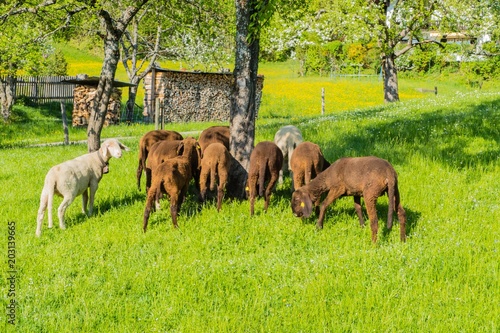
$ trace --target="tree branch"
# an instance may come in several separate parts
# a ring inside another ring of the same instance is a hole
[[[394,53],[396,58],[404,54],[414,47],[420,45],[433,43],[438,45],[442,48],[444,48],[444,45],[441,43],[437,41],[433,40],[425,40],[423,41],[414,43],[412,42],[408,44],[402,49]]]

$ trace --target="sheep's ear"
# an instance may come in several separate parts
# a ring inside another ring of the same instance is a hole
[[[301,199],[300,206],[302,207],[303,215],[306,218],[310,216],[312,212],[312,202],[310,198],[307,194],[303,193],[300,199]]]
[[[109,143],[108,141],[104,141],[101,145],[99,149],[103,154],[103,155],[107,155],[109,150]]]
[[[129,151],[130,151],[130,148],[121,143],[122,142],[117,141],[119,145],[119,146],[122,150]]]
[[[179,156],[183,154],[184,148],[184,142],[180,142],[178,147],[177,150],[177,155],[179,155]]]
[[[196,142],[196,149],[199,155],[200,159],[203,158],[203,153],[201,149],[201,147],[199,143],[200,142]]]

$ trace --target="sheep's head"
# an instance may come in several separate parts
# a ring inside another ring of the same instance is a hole
[[[190,160],[196,164],[195,168],[199,169],[201,166],[201,159],[202,157],[201,148],[198,141],[192,137],[188,137],[183,140],[182,141],[178,148],[177,153],[178,155],[182,155],[187,156]]]
[[[126,146],[124,145],[116,139],[106,139],[102,144],[100,150],[103,156],[105,156],[108,160],[112,157],[119,158],[122,156],[122,150],[129,151],[130,149]]]
[[[294,191],[292,195],[291,206],[293,213],[296,217],[304,217],[308,218],[312,212],[312,201],[308,193],[300,188]]]

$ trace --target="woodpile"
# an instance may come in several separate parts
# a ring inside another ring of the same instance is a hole
[[[87,85],[77,85],[74,90],[74,103],[72,117],[72,123],[73,127],[80,126],[87,126],[91,111],[95,104],[96,87]],[[121,98],[122,94],[121,90],[117,88],[113,88],[113,89],[108,106],[108,110],[105,119],[104,126],[107,126],[119,123],[120,119],[121,103]]]
[[[226,121],[230,120],[231,95],[234,85],[234,78],[232,73],[217,73],[195,72],[154,69],[155,77],[154,82],[152,71],[144,79],[145,96],[144,101],[144,116],[149,116],[153,120],[157,101],[159,102],[158,108],[163,109],[165,122],[193,122],[216,121]],[[259,75],[257,84],[256,107],[257,112],[260,105],[264,77]],[[156,93],[152,94],[153,88]]]

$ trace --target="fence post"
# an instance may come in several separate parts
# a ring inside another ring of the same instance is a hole
[[[65,103],[62,100],[60,103],[61,109],[61,113],[63,126],[64,136],[64,144],[67,145],[69,144],[69,137],[67,120],[66,113]]]
[[[155,100],[155,130],[158,130],[159,128],[159,118],[160,114],[158,99],[157,97]]]
[[[321,110],[321,115],[324,115],[325,109],[325,89],[323,88],[322,87],[321,92],[322,105]]]

